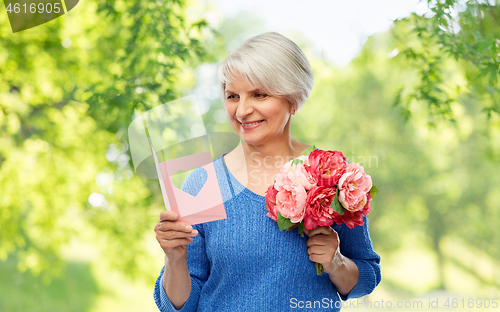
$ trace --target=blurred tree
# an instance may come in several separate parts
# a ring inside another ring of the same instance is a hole
[[[381,282],[386,286],[395,285],[399,290],[404,289],[414,293],[432,288],[443,289],[456,286],[450,284],[451,276],[445,273],[451,264],[457,265],[481,285],[498,287],[500,283],[495,277],[482,274],[473,263],[445,248],[445,243],[448,239],[459,242],[478,253],[488,254],[492,262],[500,256],[497,247],[500,238],[498,213],[494,208],[499,199],[498,194],[499,176],[493,173],[498,170],[498,159],[491,158],[490,153],[499,154],[498,138],[500,134],[500,119],[493,115],[487,127],[485,122],[486,117],[481,115],[479,99],[465,98],[461,103],[450,103],[450,110],[460,127],[455,129],[444,122],[435,122],[436,132],[428,129],[428,112],[420,106],[413,107],[413,117],[404,122],[392,107],[392,97],[401,83],[413,88],[419,85],[419,73],[409,66],[410,61],[403,55],[395,55],[394,50],[400,43],[396,34],[407,32],[408,24],[398,23],[391,32],[374,35],[369,38],[359,56],[343,69],[316,60],[312,62],[315,74],[315,85],[311,96],[305,106],[292,121],[293,132],[299,140],[316,143],[319,148],[341,150],[349,161],[359,162],[372,177],[380,192],[372,204],[373,210],[370,215],[371,236],[376,249],[388,257],[404,247],[428,250],[435,255],[436,267],[419,266],[412,269],[423,277],[430,274],[432,278],[421,287],[399,275],[395,278],[385,275]],[[450,82],[464,81],[468,67],[455,66],[442,56],[444,70]],[[382,264],[389,259],[383,257]]]
[[[0,257],[3,261],[14,252],[19,258],[18,269],[45,273],[46,280],[61,269],[61,247],[73,238],[89,236],[101,247],[105,259],[115,267],[130,275],[147,272],[146,277],[150,279],[156,274],[150,270],[144,237],[151,232],[157,218],[154,205],[162,202],[157,193],[150,197],[149,183],[157,188],[157,181],[143,180],[133,175],[126,137],[126,130],[136,111],[143,111],[178,97],[193,81],[192,65],[206,57],[202,42],[211,35],[211,29],[203,19],[195,19],[185,12],[190,3],[184,0],[134,1],[107,1],[81,2],[75,9],[62,17],[37,27],[13,34],[9,26],[6,14],[0,14]]]
[[[413,85],[405,85],[396,91],[395,105],[400,105],[405,120],[409,117],[414,109],[410,107],[415,101],[417,105],[427,105],[427,109],[430,116],[427,126],[434,127],[436,118],[443,118],[455,122],[456,120],[451,109],[451,104],[456,102],[460,103],[464,97],[474,97],[478,99],[477,103],[486,114],[489,121],[492,114],[500,114],[500,87],[498,80],[500,73],[500,6],[498,0],[490,1],[482,1],[470,0],[466,1],[452,0],[426,0],[431,12],[422,15],[412,14],[406,18],[395,21],[394,26],[405,23],[406,27],[392,27],[393,33],[398,40],[397,50],[406,56],[410,63],[419,73],[418,83]],[[444,64],[453,60],[453,66],[463,66],[466,70],[465,80],[459,84],[451,82]]]

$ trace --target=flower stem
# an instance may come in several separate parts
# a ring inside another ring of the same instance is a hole
[[[317,275],[321,275],[323,271],[323,267],[322,264],[318,263],[315,263],[316,271],[317,271]]]

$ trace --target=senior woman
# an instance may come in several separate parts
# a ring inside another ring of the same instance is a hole
[[[373,249],[368,229],[368,220],[364,217],[364,225],[350,229],[345,224],[319,228],[305,232],[307,236],[301,237],[297,231],[280,231],[274,220],[266,216],[265,193],[285,160],[298,156],[309,146],[294,139],[290,133],[291,116],[298,112],[310,94],[313,84],[313,75],[306,57],[296,44],[280,34],[272,32],[250,38],[228,56],[221,65],[219,75],[226,113],[231,126],[242,142],[238,147],[213,162],[223,197],[227,219],[191,226],[177,220],[175,213],[163,211],[155,228],[157,239],[165,254],[165,265],[156,281],[154,297],[160,311],[286,311],[304,308],[308,310],[340,310],[342,300],[360,297],[372,292],[380,281],[380,258]],[[189,193],[195,194],[204,184],[203,174],[196,168],[187,178],[181,189]],[[323,264],[324,274],[317,275],[313,262]]]

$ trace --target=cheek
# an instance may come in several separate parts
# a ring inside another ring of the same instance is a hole
[[[274,122],[276,124],[285,125],[288,121],[287,114],[285,111],[276,109],[277,110],[271,111],[269,115]]]
[[[266,114],[268,118],[273,120],[275,124],[276,123],[281,124],[286,124],[288,121],[288,108],[287,104],[282,101],[278,101],[271,104],[266,110]]]
[[[238,124],[238,123],[234,118],[234,117],[236,113],[236,107],[229,105],[227,106],[225,106],[225,111],[227,120],[232,128],[236,131]]]
[[[224,107],[226,114],[227,118],[230,120],[232,119],[235,113],[235,108],[231,105],[225,105]]]

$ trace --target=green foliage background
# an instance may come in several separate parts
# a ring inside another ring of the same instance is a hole
[[[258,17],[246,14],[223,20],[216,30],[200,17],[211,5],[184,1],[83,1],[64,17],[13,35],[5,13],[0,14],[0,277],[0,311],[156,311],[151,291],[164,259],[152,231],[163,205],[157,181],[137,178],[131,164],[125,129],[137,113],[206,87],[199,74],[201,68],[214,70],[227,53],[251,35],[269,30]],[[500,232],[498,206],[500,199],[500,125],[498,93],[500,6],[467,1],[453,24],[447,16],[456,1],[430,3],[433,14],[426,16],[413,15],[395,22],[389,32],[371,36],[358,56],[343,69],[321,58],[308,40],[296,32],[285,33],[305,50],[315,73],[315,87],[305,107],[292,119],[292,132],[295,138],[323,149],[342,150],[349,161],[359,162],[372,177],[379,191],[369,218],[374,247],[382,256],[382,284],[371,297],[408,298],[441,289],[477,296],[497,295],[500,282]],[[211,96],[204,119],[207,131],[230,131],[219,97]],[[98,208],[87,203],[91,193],[102,193],[107,201]]]

